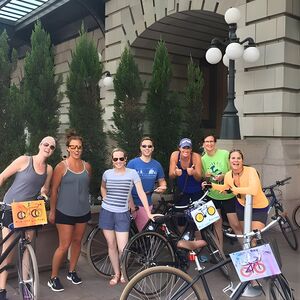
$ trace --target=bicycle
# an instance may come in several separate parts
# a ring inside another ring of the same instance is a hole
[[[169,266],[156,266],[145,270],[135,276],[127,285],[123,291],[120,300],[143,299],[166,299],[170,300],[187,299],[204,299],[213,300],[213,298],[206,279],[206,275],[218,269],[227,264],[231,263],[231,257],[206,270],[201,264],[198,253],[195,260],[198,272],[194,279],[179,269]],[[280,274],[268,278],[266,282],[265,294],[268,300],[294,300],[293,292],[284,276]],[[231,284],[223,290],[224,294],[230,292],[230,299],[236,300],[240,298],[250,281],[246,281],[238,284],[236,288]],[[261,231],[256,230],[244,235],[237,235],[231,234],[230,236],[238,238],[245,237],[253,237],[262,242],[262,233],[267,230],[280,220],[280,215]],[[198,286],[197,281],[201,280],[202,284]]]
[[[190,251],[194,251],[201,241],[193,242],[195,231],[195,225],[187,223],[182,234],[178,232],[177,227],[174,225],[173,220],[183,215],[186,216],[188,215],[181,210],[187,210],[199,205],[207,197],[208,189],[200,199],[186,206],[177,206],[173,205],[165,215],[156,219],[156,223],[161,224],[165,234],[154,232],[143,232],[136,235],[130,240],[124,249],[122,259],[122,271],[125,278],[128,281],[143,270],[157,265],[177,267],[186,271],[189,266],[188,256]],[[210,226],[201,230],[202,237],[207,243],[207,247],[212,260],[217,263],[226,259],[225,255],[220,247],[216,238]],[[220,269],[226,278],[230,278],[230,266],[225,265]]]
[[[300,205],[299,205],[294,209],[293,214],[293,220],[295,225],[299,228],[300,228]]]
[[[274,207],[275,213],[275,217],[276,217],[280,216],[279,225],[281,232],[291,248],[292,249],[296,251],[298,248],[298,241],[293,228],[292,224],[285,211],[282,204],[276,195],[275,191],[279,191],[281,190],[277,188],[286,184],[287,184],[291,177],[289,177],[282,180],[278,181],[274,184],[270,186],[266,187],[263,188],[263,192],[264,190],[266,196],[269,200],[269,208],[268,213],[269,215],[271,211]]]
[[[108,253],[108,249],[107,247],[106,240],[101,229],[96,225],[89,233],[85,242],[87,245],[87,258],[88,262],[92,267],[96,273],[105,278],[109,278],[114,274]],[[162,196],[156,208],[154,209],[154,213],[164,213],[167,209],[168,203]],[[131,216],[130,230],[129,235],[129,239],[135,235],[139,232],[137,228],[133,217]],[[157,224],[154,224],[153,221],[149,220],[142,231],[157,231]]]
[[[1,254],[0,259],[0,266],[3,262],[13,250],[16,246],[18,250],[17,259],[17,269],[19,284],[20,292],[22,299],[30,300],[34,300],[38,299],[39,289],[39,278],[38,267],[35,253],[30,240],[27,234],[29,230],[37,230],[41,225],[29,227],[15,228],[11,223],[10,231],[6,237],[0,241],[0,247],[2,247],[4,243],[13,237],[13,239],[10,244],[5,251]],[[6,210],[11,210],[11,206],[3,202],[0,202],[0,208],[2,213],[1,220],[3,219],[5,209]],[[5,265],[0,269],[0,273],[1,273],[10,269],[14,267],[11,265]],[[1,228],[3,228],[3,224],[1,224]]]

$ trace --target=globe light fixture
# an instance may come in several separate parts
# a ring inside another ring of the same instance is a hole
[[[113,79],[109,71],[104,71],[106,72],[103,72],[102,76],[105,75],[105,76],[102,80],[103,86],[109,89],[113,88]]]
[[[205,56],[207,61],[211,64],[215,64],[219,63],[222,58],[222,53],[220,49],[216,47],[210,47],[212,48],[208,49]]]
[[[205,56],[207,61],[211,64],[217,64],[222,60],[224,65],[228,67],[228,86],[227,103],[222,116],[222,122],[220,136],[221,139],[241,139],[240,133],[239,118],[237,114],[237,110],[234,103],[235,97],[235,60],[242,57],[247,63],[252,63],[258,60],[259,56],[259,52],[253,39],[249,37],[242,41],[236,36],[237,24],[241,16],[240,11],[236,8],[232,7],[226,11],[224,16],[225,20],[228,25],[228,38],[224,40],[221,40],[217,38],[213,38],[211,42],[211,47],[206,52]],[[224,54],[222,59],[222,53]]]

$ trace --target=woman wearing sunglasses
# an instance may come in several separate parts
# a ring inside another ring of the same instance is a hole
[[[69,248],[70,248],[70,257],[69,270],[67,275],[67,279],[76,285],[82,283],[82,281],[75,271],[81,249],[81,243],[87,224],[91,217],[89,199],[89,185],[91,173],[91,165],[81,159],[83,147],[83,138],[73,131],[70,131],[67,135],[67,139],[66,143],[68,156],[55,167],[52,182],[50,205],[49,221],[56,224],[59,237],[59,245],[54,254],[52,262],[52,271],[50,280],[48,282],[48,286],[55,292],[63,291],[64,289],[58,277],[59,268]]]
[[[109,255],[113,269],[115,274],[112,278],[109,283],[112,286],[116,285],[118,282],[125,283],[125,279],[121,276],[120,263],[122,252],[128,240],[130,225],[130,216],[128,204],[133,185],[135,186],[138,195],[144,207],[148,217],[148,218],[152,219],[156,216],[151,214],[148,203],[147,197],[145,193],[139,176],[136,170],[127,168],[125,167],[127,158],[125,151],[119,148],[117,148],[112,151],[112,160],[113,168],[105,171],[102,178],[101,187],[101,193],[103,200],[99,218],[99,227],[102,229],[107,242]]]
[[[129,161],[127,167],[136,170],[139,175],[140,176],[143,188],[146,193],[150,210],[152,210],[152,193],[154,192],[161,193],[165,192],[167,187],[164,173],[163,169],[160,163],[156,160],[152,158],[152,154],[154,150],[154,146],[153,141],[150,137],[143,137],[140,142],[140,157],[135,158]],[[135,187],[133,187],[132,192],[132,196],[134,203],[134,205],[138,207],[134,214],[135,222],[139,231],[141,231],[147,222],[148,218],[146,211],[142,204]],[[158,183],[158,186],[155,190],[155,184]]]
[[[39,146],[39,151],[36,155],[30,156],[20,156],[9,165],[0,175],[0,186],[2,186],[5,181],[12,176],[15,175],[14,181],[6,193],[3,200],[6,203],[10,204],[13,202],[28,201],[36,198],[39,194],[44,195],[48,195],[53,170],[51,166],[46,163],[47,159],[53,154],[56,144],[54,137],[48,136],[43,138]],[[10,232],[9,226],[12,222],[12,216],[11,211],[5,212],[2,222],[4,226],[2,230],[2,239]],[[6,284],[8,272],[5,270],[0,273],[0,300],[6,299]],[[9,265],[12,261],[12,255],[9,255],[2,264],[2,266]],[[5,251],[10,244],[10,240],[3,244],[2,253]],[[33,232],[29,231],[28,233],[31,238],[33,237]]]

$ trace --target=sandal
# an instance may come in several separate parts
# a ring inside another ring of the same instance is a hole
[[[113,275],[111,280],[109,281],[109,285],[112,286],[118,285],[116,284],[119,282],[120,278],[120,274],[116,275],[117,274]]]
[[[122,273],[121,272],[120,282],[124,284],[126,283],[126,280]]]

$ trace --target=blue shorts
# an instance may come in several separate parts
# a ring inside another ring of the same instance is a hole
[[[111,212],[102,208],[100,209],[99,220],[99,226],[101,229],[108,230],[113,230],[117,232],[129,232],[130,228],[130,221],[131,223],[130,217],[130,213],[129,211],[121,213]]]

